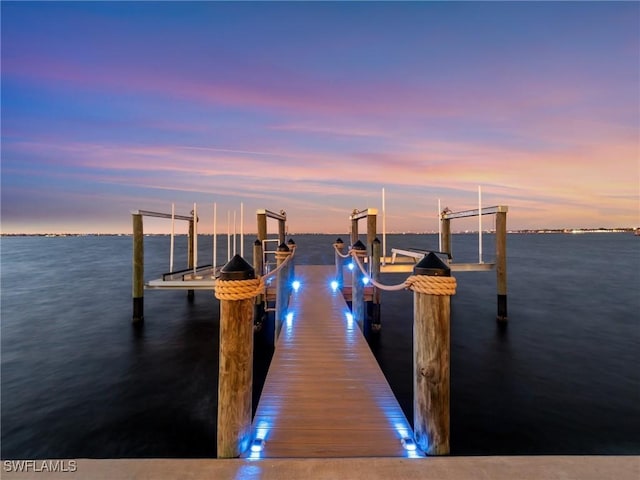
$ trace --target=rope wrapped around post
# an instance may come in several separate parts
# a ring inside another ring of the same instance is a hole
[[[264,277],[260,277],[255,279],[239,280],[216,280],[215,287],[215,297],[220,300],[243,300],[253,298],[258,295],[264,293]]]
[[[278,260],[282,260],[283,262],[288,259],[291,255],[292,254],[290,250],[286,250],[288,251],[276,251],[275,256],[277,261]]]
[[[457,283],[455,277],[417,275],[413,275],[408,277],[405,281],[406,288],[418,293],[433,295],[455,295]]]

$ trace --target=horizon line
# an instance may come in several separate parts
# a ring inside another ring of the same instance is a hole
[[[573,228],[569,227],[559,228],[532,228],[508,229],[506,233],[542,233],[546,232],[553,233],[592,232],[624,233],[638,231],[640,227],[581,227]],[[54,236],[132,236],[133,232],[61,232],[0,232],[0,236],[45,236],[49,235]],[[427,231],[396,231],[386,232],[387,235],[438,235],[438,231],[431,230]],[[350,232],[299,232],[297,233],[288,233],[284,236],[309,235],[344,235],[349,236]],[[455,230],[451,234],[478,234],[479,230]],[[170,236],[172,233],[160,233],[150,232],[143,235],[148,236]],[[482,234],[495,234],[495,229],[482,230]],[[235,234],[229,233],[217,233],[216,236],[232,236]],[[257,236],[257,232],[247,232],[244,236]],[[213,233],[198,233],[198,236],[213,236]],[[173,236],[188,236],[188,233],[177,233]],[[366,232],[360,232],[359,235],[367,235]],[[277,233],[270,233],[273,237]],[[237,232],[235,236],[241,236]]]

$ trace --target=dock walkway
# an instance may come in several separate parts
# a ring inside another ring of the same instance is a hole
[[[264,440],[261,452],[246,452],[245,457],[273,458],[284,457],[324,458],[339,457],[399,457],[422,456],[418,451],[405,448],[403,438],[413,439],[413,433],[379,366],[357,324],[350,316],[348,307],[339,289],[334,292],[330,285],[334,271],[334,266],[296,266],[296,278],[301,284],[299,291],[292,293],[289,309],[290,315],[284,322],[253,422],[254,437]]]

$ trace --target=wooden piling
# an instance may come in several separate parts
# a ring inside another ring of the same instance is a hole
[[[497,322],[506,322],[508,318],[507,313],[507,282],[506,259],[506,238],[507,234],[506,225],[506,211],[501,211],[496,214],[496,262],[497,296]]]
[[[357,323],[362,331],[364,332],[365,328],[365,313],[364,290],[363,276],[354,259],[354,265],[352,277],[352,314],[354,319]],[[359,239],[352,247],[361,261],[366,257],[366,247]]]
[[[285,239],[286,229],[286,224],[285,220],[279,218],[278,223],[278,232],[279,243],[284,243]],[[281,214],[283,215],[286,213],[282,211]]]
[[[236,300],[227,299],[221,292],[225,281],[239,280],[255,282],[255,273],[252,267],[237,254],[222,268],[216,289],[216,295],[220,300],[220,329],[217,440],[217,458],[236,458],[249,448],[251,437],[253,359],[253,297]]]
[[[288,305],[289,289],[289,278],[287,265],[277,273],[276,286],[276,300],[275,323],[275,329],[274,345],[276,344],[284,321]],[[287,259],[290,254],[290,251],[287,245],[283,242],[278,247],[276,253],[276,258],[277,266],[280,266]]]
[[[295,277],[295,252],[296,244],[294,240],[290,238],[287,242],[287,245],[290,251],[291,258],[289,261],[288,275],[290,283],[294,281]]]
[[[194,221],[193,219],[189,221],[188,238],[188,253],[187,251],[188,259],[188,268],[193,270],[194,264]],[[194,300],[194,290],[190,289],[186,291],[189,300]]]
[[[442,231],[442,249],[443,253],[447,253],[450,255],[452,254],[451,233],[450,219],[443,218],[441,219]]]
[[[132,214],[133,232],[132,276],[132,288],[133,312],[132,321],[136,323],[144,321],[144,245],[143,222],[143,218],[141,214]]]
[[[338,288],[342,288],[344,284],[343,277],[343,257],[339,254],[344,254],[344,243],[341,238],[338,238],[334,244],[335,250],[334,254],[335,260],[335,266],[336,270],[335,275],[335,280],[338,284]]]
[[[369,256],[373,256],[372,246],[377,234],[376,230],[377,228],[377,213],[370,213],[373,211],[378,211],[374,209],[368,209],[367,216],[367,244]]]
[[[373,288],[371,328],[372,331],[380,331],[381,327],[381,318],[380,314],[381,306],[381,294],[380,290],[374,284]],[[371,278],[379,283],[380,280],[381,249],[381,244],[378,238],[376,236],[371,245],[372,256],[371,259]]]
[[[455,279],[450,277],[450,270],[435,254],[431,253],[418,263],[414,269],[415,281],[412,288],[414,292],[414,429],[416,445],[428,455],[444,455],[450,452],[449,440],[450,432],[450,295],[455,292]],[[434,288],[429,282],[421,283],[425,277],[437,277],[450,279],[448,290],[440,287],[438,282]]]
[[[351,240],[351,245],[353,246],[359,240],[358,223],[358,218],[352,218],[351,221],[351,230],[350,234]],[[353,214],[357,213],[356,209]]]
[[[254,316],[254,323],[257,329],[262,329],[265,317],[265,299],[264,295],[258,295],[255,297]],[[259,239],[255,239],[253,247],[253,267],[257,275],[263,275],[263,252],[262,243]]]
[[[257,235],[260,242],[264,241],[267,237],[267,214],[263,211],[259,211],[257,214],[257,228],[258,230]]]
[[[258,275],[264,275],[263,268],[264,267],[263,262],[263,250],[262,243],[259,239],[255,239],[253,247],[253,267],[255,271]]]

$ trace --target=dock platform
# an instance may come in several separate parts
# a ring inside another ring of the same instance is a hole
[[[330,284],[335,270],[332,265],[312,266],[296,266],[296,278],[301,284],[299,291],[292,293],[287,318],[283,325],[253,422],[254,443],[244,458],[420,457],[424,455],[415,447],[410,426],[356,322],[352,319],[347,305],[340,290],[333,291]]]

